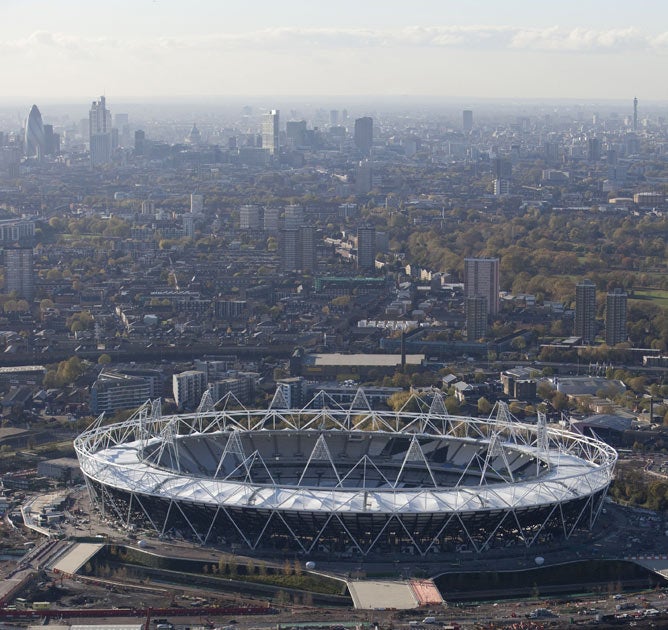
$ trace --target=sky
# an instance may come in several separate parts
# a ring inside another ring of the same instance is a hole
[[[643,101],[668,101],[668,82],[664,79],[668,60],[668,3],[664,0],[457,0],[113,0],[104,3],[75,0],[0,0],[0,101],[90,101],[105,93],[109,101],[146,101],[157,98],[372,96],[433,97],[447,99],[559,99],[594,100],[639,98]]]

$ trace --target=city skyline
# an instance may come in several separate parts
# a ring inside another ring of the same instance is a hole
[[[561,3],[548,9],[514,0],[501,4],[485,1],[467,3],[419,1],[408,7],[392,1],[381,11],[371,3],[360,6],[346,0],[336,5],[308,7],[294,0],[278,4],[261,1],[248,8],[236,1],[220,4],[204,0],[187,6],[170,0],[140,4],[122,0],[115,4],[112,19],[103,19],[80,1],[68,0],[55,4],[43,2],[5,2],[0,9],[0,47],[4,60],[4,100],[76,100],[102,93],[113,94],[116,100],[196,96],[301,96],[351,95],[459,98],[620,99],[637,93],[646,101],[668,99],[668,89],[657,79],[668,54],[668,30],[656,26],[667,22],[668,8],[656,1],[643,2],[643,9],[621,2]],[[35,91],[35,76],[40,76],[38,95]]]

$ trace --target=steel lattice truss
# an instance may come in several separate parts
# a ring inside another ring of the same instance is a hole
[[[199,541],[241,545],[254,549],[296,549],[308,553],[370,554],[397,550],[424,555],[432,551],[467,548],[477,551],[518,542],[526,546],[593,527],[612,477],[617,456],[613,449],[600,441],[548,426],[542,414],[535,426],[517,422],[501,402],[489,418],[449,416],[438,391],[429,404],[414,395],[400,412],[372,410],[361,388],[349,408],[342,408],[322,391],[303,409],[289,409],[279,389],[267,410],[247,410],[231,394],[215,405],[207,392],[195,413],[163,416],[158,401],[148,402],[124,422],[105,426],[102,415],[74,443],[91,496],[107,516],[167,535],[179,535]]]

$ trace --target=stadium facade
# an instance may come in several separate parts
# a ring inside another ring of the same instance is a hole
[[[477,551],[513,544],[528,546],[592,529],[600,512],[617,460],[616,451],[601,441],[548,426],[543,415],[535,426],[519,423],[500,402],[489,419],[448,415],[439,392],[428,402],[413,396],[401,412],[372,410],[361,388],[348,408],[342,408],[321,391],[304,409],[288,408],[279,389],[267,410],[247,410],[230,395],[215,405],[207,393],[195,413],[162,416],[159,401],[148,402],[125,422],[105,426],[102,416],[74,442],[90,495],[104,517],[163,536],[270,552],[292,551],[343,557],[395,553],[423,554],[467,549]]]

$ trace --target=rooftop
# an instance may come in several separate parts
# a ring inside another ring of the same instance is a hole
[[[400,365],[402,361],[401,354],[352,354],[332,353],[330,354],[311,354],[305,356],[305,362],[309,364],[320,366],[372,365],[370,366],[388,367]],[[425,358],[424,354],[407,354],[405,358],[408,365],[420,365]]]

